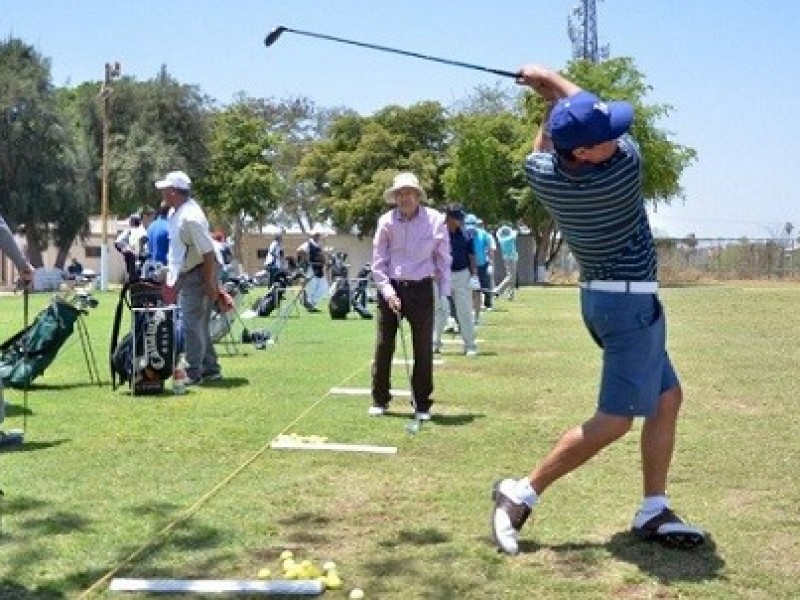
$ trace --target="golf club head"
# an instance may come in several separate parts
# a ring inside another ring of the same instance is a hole
[[[278,39],[281,35],[283,33],[288,29],[283,26],[279,26],[269,33],[266,37],[264,41],[266,47],[272,46]]]
[[[408,433],[412,435],[416,435],[420,431],[421,427],[421,421],[415,418],[407,422],[405,429]]]

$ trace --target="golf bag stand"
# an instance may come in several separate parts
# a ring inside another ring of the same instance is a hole
[[[309,280],[298,276],[292,278],[292,281],[300,281],[301,284],[295,293],[288,302],[282,302],[279,308],[275,323],[269,333],[271,339],[273,343],[277,341],[279,337],[285,329],[289,318],[293,312],[296,317],[300,317],[300,311],[299,306],[305,299],[305,289]]]

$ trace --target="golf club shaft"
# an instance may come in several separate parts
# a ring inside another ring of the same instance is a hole
[[[413,386],[413,382],[408,357],[407,349],[402,321],[402,314],[398,312],[397,316],[404,362],[411,398],[411,403],[416,415],[417,409],[417,404]]]
[[[268,46],[275,42],[280,33],[287,32],[350,45],[407,56],[429,61],[486,72],[501,76],[513,78],[518,78],[518,73],[505,70],[490,68],[474,64],[422,54],[417,52],[408,51],[375,44],[366,43],[328,35],[284,27],[279,27],[266,38],[265,43]]]
[[[24,282],[23,293],[23,330],[26,331],[25,342],[23,353],[23,359],[24,369],[28,370],[28,359],[30,340],[29,334],[27,331],[29,324],[29,290],[28,286],[33,282]],[[28,390],[30,383],[30,371],[25,376],[23,391],[23,434],[27,434],[28,406]]]

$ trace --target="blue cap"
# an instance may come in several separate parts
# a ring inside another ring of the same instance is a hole
[[[631,104],[624,101],[605,102],[590,92],[582,91],[572,96],[560,99],[552,110],[548,123],[549,133],[555,148],[561,150],[571,150],[581,147],[588,147],[618,138],[630,129],[634,112]]]
[[[476,215],[470,213],[465,217],[464,222],[465,226],[473,228],[477,225],[477,219]]]

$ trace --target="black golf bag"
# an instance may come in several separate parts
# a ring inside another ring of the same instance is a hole
[[[347,257],[346,253],[341,251],[331,252],[329,265],[331,276],[333,280],[330,291],[330,297],[328,305],[330,315],[332,319],[346,319],[350,309],[350,296],[351,292],[348,277],[348,270],[349,266],[346,261]]]
[[[349,282],[346,277],[336,279],[331,287],[329,303],[329,312],[332,319],[346,319],[350,309],[350,287]]]
[[[38,315],[30,326],[20,331],[0,345],[0,377],[5,385],[20,389],[27,388],[35,378],[42,374],[47,367],[52,363],[61,347],[74,331],[74,326],[81,313],[81,308],[60,299],[56,298]]]
[[[252,305],[252,310],[260,317],[268,317],[273,311],[279,307],[281,302],[284,298],[286,290],[291,284],[289,274],[285,271],[280,271],[275,275],[273,283],[267,292]]]
[[[110,365],[113,389],[127,382],[135,395],[161,393],[164,388],[164,382],[172,376],[177,354],[177,322],[174,306],[166,306],[163,301],[161,285],[155,282],[141,281],[123,285],[116,311],[112,331],[110,351]],[[131,312],[131,331],[118,341],[120,327],[124,306]]]
[[[374,317],[367,308],[367,303],[368,299],[367,294],[368,287],[371,276],[371,266],[368,262],[365,266],[360,269],[357,275],[356,285],[351,297],[352,308],[358,315],[365,319],[371,319]]]

